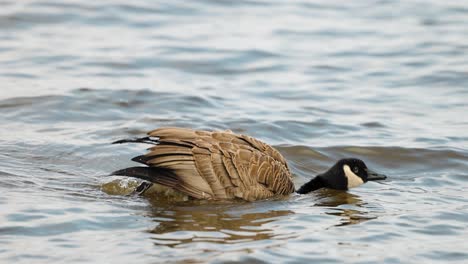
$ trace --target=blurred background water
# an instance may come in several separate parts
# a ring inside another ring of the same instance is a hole
[[[468,3],[463,1],[393,1],[379,0],[351,1],[169,1],[64,1],[0,0],[0,263],[158,263],[162,262],[223,263],[302,263],[307,260],[322,263],[466,263],[468,259],[468,63]],[[325,169],[341,157],[356,156],[365,160],[371,168],[390,176],[386,182],[368,184],[348,192],[324,190],[301,196],[293,196],[252,203],[238,202],[173,202],[107,193],[100,188],[111,182],[116,189],[134,186],[133,180],[104,177],[113,170],[132,165],[130,158],[142,152],[146,146],[109,145],[116,139],[140,135],[160,126],[179,126],[203,129],[228,129],[256,137],[277,147],[288,159],[298,185]]]

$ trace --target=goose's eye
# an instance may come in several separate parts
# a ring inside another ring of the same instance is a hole
[[[358,167],[354,167],[353,170],[353,171],[356,175],[359,171],[359,168]]]

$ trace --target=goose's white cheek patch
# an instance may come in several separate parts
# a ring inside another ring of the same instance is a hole
[[[348,165],[344,165],[343,168],[344,173],[347,178],[348,183],[347,188],[348,186],[348,189],[356,187],[361,185],[365,182],[361,178],[354,173]]]

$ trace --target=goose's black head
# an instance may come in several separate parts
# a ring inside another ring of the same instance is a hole
[[[340,190],[347,190],[356,187],[365,183],[368,181],[381,180],[386,179],[386,176],[381,174],[376,173],[369,169],[368,169],[366,165],[362,160],[354,158],[340,159],[337,163],[324,173],[318,175],[310,181],[302,186],[300,188],[297,192],[303,194],[316,190],[323,187]]]

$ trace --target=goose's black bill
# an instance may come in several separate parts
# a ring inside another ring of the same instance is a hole
[[[367,169],[368,176],[367,179],[369,181],[384,180],[388,177],[387,176],[376,172],[369,169]]]

